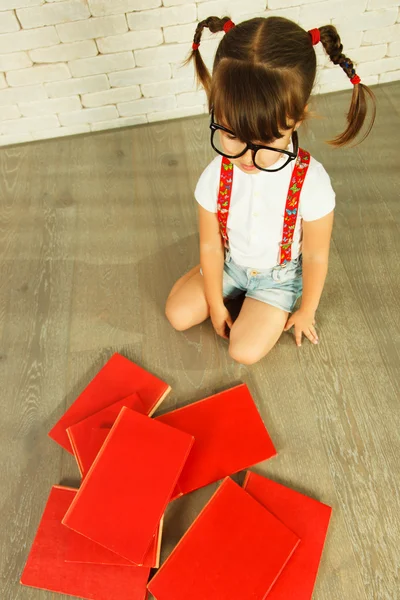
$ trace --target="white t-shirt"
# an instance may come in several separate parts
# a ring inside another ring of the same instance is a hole
[[[233,166],[233,186],[227,227],[231,254],[233,261],[242,266],[252,268],[267,269],[279,264],[280,244],[282,240],[283,224],[288,189],[295,162],[291,161],[286,167],[276,173],[261,171],[256,174],[248,174]],[[317,220],[330,213],[335,208],[335,194],[328,175],[321,163],[312,157],[309,165],[300,196],[299,210],[292,247],[292,259],[297,258],[301,252],[302,220],[309,221]],[[206,168],[200,177],[195,190],[195,199],[205,210],[216,213],[217,209],[218,191],[222,156],[217,156]],[[276,166],[285,158],[280,158]]]

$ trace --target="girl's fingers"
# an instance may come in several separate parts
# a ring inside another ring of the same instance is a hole
[[[311,330],[311,328],[305,331],[304,332],[305,335],[311,343],[316,344],[318,343],[318,340],[314,335]]]
[[[318,335],[314,326],[311,326],[310,329],[311,334],[312,334],[314,339],[317,344],[319,340]]]
[[[295,327],[295,338],[297,346],[299,347],[301,346],[302,336],[302,330],[300,329],[296,329]]]
[[[288,331],[292,326],[292,323],[290,318],[289,318],[284,328],[284,331]]]

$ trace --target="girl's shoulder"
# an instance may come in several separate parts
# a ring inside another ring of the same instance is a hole
[[[210,212],[217,213],[217,204],[219,180],[222,157],[217,155],[206,167],[201,174],[197,183],[194,194],[197,201],[201,206]]]
[[[300,210],[300,214],[305,221],[312,221],[321,218],[331,212],[335,206],[335,192],[332,186],[331,179],[324,166],[318,160],[311,156],[308,170],[303,185],[301,193]]]

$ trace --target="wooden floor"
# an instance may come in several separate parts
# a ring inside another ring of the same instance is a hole
[[[80,484],[74,460],[46,436],[50,427],[113,352],[119,351],[169,382],[174,389],[161,410],[181,406],[244,380],[249,386],[280,454],[254,469],[333,506],[333,517],[314,595],[314,600],[395,600],[400,598],[400,454],[399,450],[400,350],[400,152],[400,82],[374,87],[378,105],[377,121],[369,139],[356,149],[334,150],[323,142],[343,129],[352,90],[316,97],[314,107],[321,116],[300,129],[300,141],[328,170],[338,197],[329,274],[318,315],[321,343],[317,348],[306,342],[297,350],[291,334],[285,334],[270,355],[255,367],[240,367],[229,358],[225,341],[216,337],[209,322],[184,334],[173,332],[162,312],[169,288],[178,277],[198,261],[196,210],[193,193],[198,176],[213,156],[209,146],[207,117],[202,117],[78,137],[21,145],[0,150],[0,241],[1,263],[0,292],[0,476],[0,597],[5,600],[57,598],[61,596],[20,586],[18,582],[52,483]],[[165,558],[215,489],[214,485],[172,503],[167,515],[163,551]]]

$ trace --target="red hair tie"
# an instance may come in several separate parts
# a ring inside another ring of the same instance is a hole
[[[353,85],[359,84],[361,81],[360,77],[357,74],[353,76],[350,80]]]
[[[226,34],[227,33],[236,25],[231,21],[233,20],[229,20],[225,22],[223,26],[223,30]]]
[[[198,49],[200,45],[200,43],[197,43],[193,42],[192,46],[192,50],[198,50]]]
[[[318,28],[315,28],[308,31],[309,35],[310,34],[313,46],[320,42],[320,32]]]

